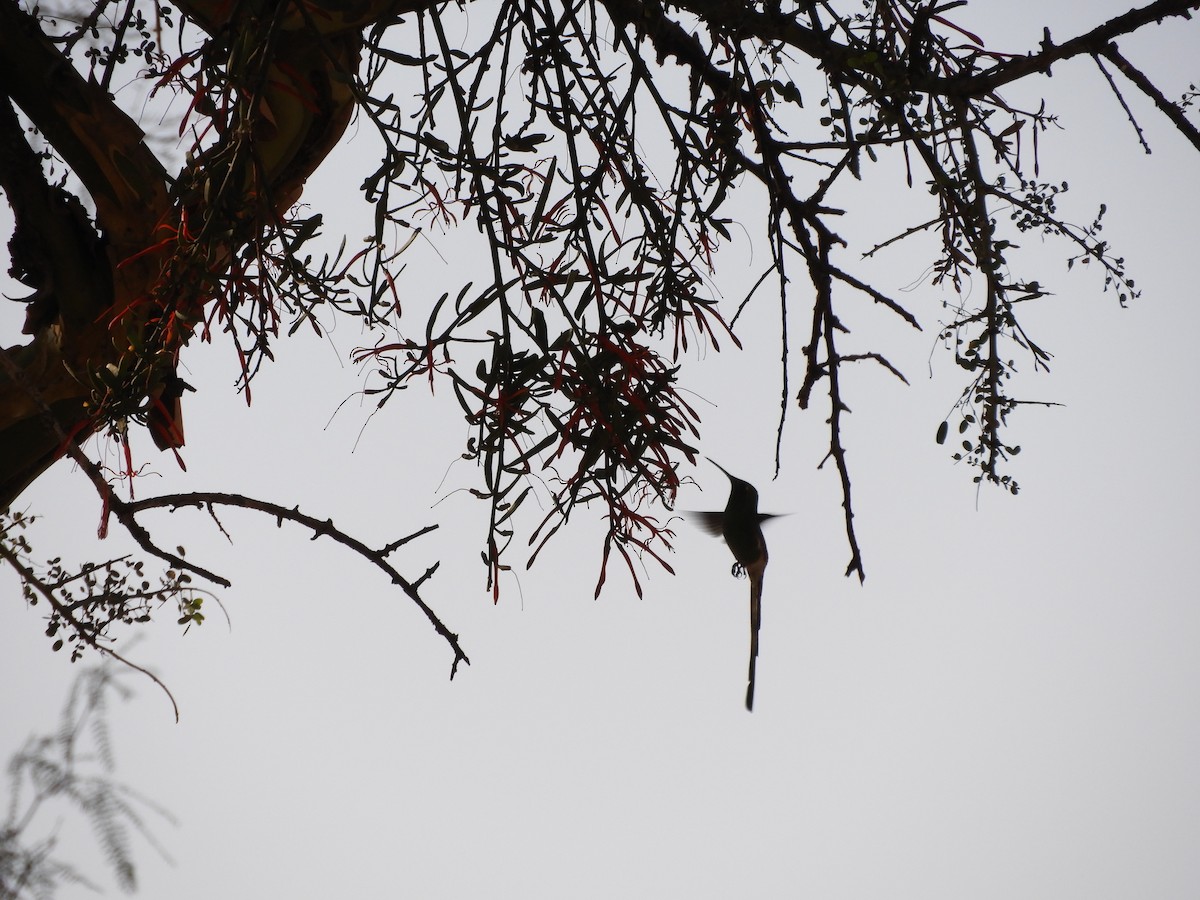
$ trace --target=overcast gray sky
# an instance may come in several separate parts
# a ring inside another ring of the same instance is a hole
[[[927,327],[923,335],[851,322],[909,376],[910,388],[867,369],[849,379],[849,443],[867,584],[848,581],[836,478],[816,468],[826,445],[821,411],[789,418],[782,477],[770,480],[778,390],[777,351],[753,349],[776,315],[768,303],[742,318],[744,350],[688,358],[687,383],[706,422],[702,451],[759,488],[763,509],[793,514],[771,524],[756,712],[742,709],[747,643],[746,582],[731,579],[724,545],[680,523],[672,576],[650,568],[641,601],[615,568],[598,603],[599,524],[579,521],[530,572],[518,571],[495,607],[484,589],[482,507],[461,490],[475,475],[458,456],[467,432],[451,394],[410,391],[361,431],[369,408],[356,400],[333,412],[363,381],[347,354],[366,339],[347,328],[279,347],[280,362],[259,376],[250,410],[231,391],[237,364],[223,344],[188,348],[187,477],[164,455],[149,458],[161,475],[140,490],[227,489],[301,507],[379,545],[437,520],[442,528],[400,556],[407,573],[444,560],[425,592],[473,660],[449,683],[450,654],[416,609],[358,560],[293,528],[232,511],[223,517],[232,548],[194,512],[160,516],[161,534],[236,582],[222,597],[233,627],[218,614],[182,639],[165,614],[134,654],[168,682],[183,712],[177,725],[163,696],[146,680],[115,718],[120,777],[180,817],[160,834],[177,862],[170,868],[143,847],[137,858],[145,897],[597,897],[1046,898],[1192,898],[1200,884],[1200,593],[1197,589],[1196,340],[1200,324],[1194,273],[1200,182],[1194,151],[1128,91],[1155,152],[1146,157],[1094,65],[1076,61],[1010,95],[1044,89],[1067,129],[1042,140],[1042,176],[1071,182],[1070,211],[1081,222],[1109,203],[1108,237],[1124,254],[1144,296],[1123,310],[1090,273],[1065,273],[1064,246],[1025,247],[1053,292],[1028,320],[1055,357],[1049,377],[1023,365],[1019,394],[1065,404],[1018,413],[1020,497],[976,488],[932,438],[958,394],[960,372],[934,342],[943,294],[920,280],[928,259],[900,251],[873,269],[873,283],[908,294]],[[73,669],[43,639],[42,609],[26,610],[10,581],[0,612],[0,754],[52,725]],[[1034,47],[1047,21],[1060,40],[1125,8],[1109,3],[976,4],[957,18],[1004,50]],[[90,554],[99,511],[82,477],[61,465],[22,498],[47,520],[41,547]],[[1177,23],[1122,42],[1124,52],[1182,88],[1195,74],[1196,23]],[[358,185],[354,143],[314,181],[305,199],[325,211]],[[890,190],[872,195],[879,212],[844,230],[865,248],[885,217],[911,222],[918,197]],[[420,263],[433,297],[467,264],[448,237]],[[723,507],[728,482],[703,465],[680,508]],[[732,301],[745,291],[750,247],[735,246],[716,281]],[[61,855],[103,873],[88,836],[65,827]]]

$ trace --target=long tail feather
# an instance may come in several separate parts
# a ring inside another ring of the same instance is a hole
[[[756,668],[759,646],[759,634],[761,626],[761,608],[763,577],[766,563],[764,559],[760,564],[752,565],[748,572],[750,583],[750,653],[748,673],[748,683],[746,697],[746,709],[752,712],[755,687]]]

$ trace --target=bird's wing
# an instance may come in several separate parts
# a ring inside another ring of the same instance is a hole
[[[690,520],[696,523],[699,528],[711,535],[721,537],[723,533],[724,514],[720,512],[696,511],[685,511],[684,515]]]

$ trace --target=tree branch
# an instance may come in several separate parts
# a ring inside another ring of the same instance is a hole
[[[1143,72],[1129,62],[1119,51],[1115,44],[1108,44],[1099,52],[1113,63],[1117,69],[1139,88],[1145,94],[1150,97],[1158,108],[1177,128],[1196,149],[1200,151],[1200,130],[1185,115],[1179,105],[1171,101],[1147,78]]]
[[[1152,22],[1159,22],[1168,17],[1191,18],[1191,12],[1200,8],[1200,4],[1194,0],[1158,0],[1144,7],[1132,9],[1085,33],[1058,45],[1053,44],[1047,31],[1040,51],[1006,61],[977,74],[917,81],[913,86],[918,89],[951,97],[982,97],[1005,85],[1035,73],[1048,73],[1053,64],[1076,56],[1101,52],[1114,38],[1131,33]]]
[[[275,517],[279,525],[285,520],[293,522],[313,531],[313,539],[324,536],[348,548],[386,574],[394,585],[399,586],[410,599],[423,612],[438,634],[444,638],[454,652],[451,674],[453,679],[460,662],[471,664],[458,641],[458,635],[451,632],[419,595],[418,586],[431,575],[432,571],[426,572],[416,584],[405,579],[385,558],[400,542],[386,545],[379,550],[375,550],[336,527],[330,519],[321,520],[300,512],[298,507],[289,508],[273,503],[241,495],[217,492],[193,492],[165,495],[119,504],[131,516],[149,509],[225,506],[254,510]]]
[[[77,618],[72,610],[60,601],[51,586],[47,584],[8,547],[5,542],[0,541],[0,558],[12,566],[22,580],[29,588],[42,596],[63,621],[67,623],[78,637],[95,650],[144,675],[161,688],[168,698],[172,706],[175,720],[179,722],[180,712],[176,700],[166,684],[151,671],[133,662],[112,648],[101,642],[96,632]]]

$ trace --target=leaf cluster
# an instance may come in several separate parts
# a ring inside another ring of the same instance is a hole
[[[17,511],[0,512],[0,557],[19,574],[23,597],[31,607],[47,606],[45,635],[51,640],[54,652],[69,647],[71,662],[79,660],[87,650],[114,641],[114,626],[142,624],[150,621],[155,611],[168,604],[177,612],[176,622],[186,631],[193,625],[201,625],[205,618],[203,607],[205,592],[193,587],[191,573],[170,567],[160,573],[155,584],[147,573],[145,561],[126,555],[100,563],[88,562],[71,569],[58,557],[35,563],[26,530],[34,520]]]
[[[10,791],[8,811],[0,827],[0,899],[51,898],[66,885],[81,885],[97,891],[101,888],[72,865],[59,859],[56,830],[47,820],[64,812],[81,817],[90,827],[120,888],[129,893],[137,887],[133,850],[135,833],[150,843],[164,858],[168,858],[149,827],[147,812],[174,824],[171,814],[114,778],[116,768],[109,723],[112,701],[128,699],[133,693],[119,681],[118,669],[108,662],[82,669],[76,679],[60,714],[55,733],[31,736],[10,759],[7,768]]]

